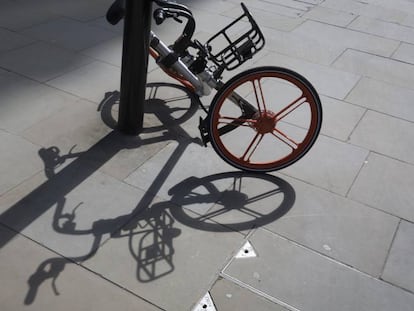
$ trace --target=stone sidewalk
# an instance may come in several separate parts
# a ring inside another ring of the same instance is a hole
[[[106,23],[104,15],[112,0],[0,0],[0,310],[152,310],[185,311],[190,310],[413,311],[414,304],[414,0],[244,0],[261,27],[267,40],[266,48],[243,68],[271,65],[286,67],[299,72],[313,83],[323,100],[324,120],[321,135],[309,154],[292,166],[273,174],[257,175],[238,172],[221,160],[212,149],[200,146],[197,117],[205,115],[196,99],[164,74],[151,62],[149,68],[144,132],[136,137],[124,136],[116,131],[122,40],[122,25],[112,26]],[[197,38],[205,39],[232,21],[242,12],[237,0],[181,0],[192,9],[197,20]],[[179,34],[179,26],[172,24],[155,29],[162,38],[171,41]],[[210,97],[201,99],[208,106]]]

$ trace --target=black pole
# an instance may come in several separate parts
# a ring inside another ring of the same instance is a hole
[[[118,127],[121,132],[131,135],[136,135],[140,133],[143,127],[144,106],[147,74],[149,46],[149,39],[151,26],[152,0],[126,0],[126,8],[124,24],[123,47],[121,81],[120,101],[118,119]]]

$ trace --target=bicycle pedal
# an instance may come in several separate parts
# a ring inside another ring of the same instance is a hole
[[[199,125],[198,127],[200,132],[201,138],[202,141],[205,147],[207,147],[207,143],[210,141],[209,138],[208,130],[206,124],[206,120],[201,117],[199,119]]]

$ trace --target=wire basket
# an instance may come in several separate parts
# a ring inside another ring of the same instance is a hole
[[[228,70],[233,70],[241,65],[264,47],[265,41],[264,37],[260,29],[245,5],[241,3],[244,14],[210,38],[205,44],[210,47],[210,59],[217,65]],[[214,52],[214,47],[218,47],[219,52]],[[250,25],[247,31],[242,27]],[[225,46],[225,48],[219,48]]]

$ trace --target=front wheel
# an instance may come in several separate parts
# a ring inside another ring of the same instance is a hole
[[[293,71],[278,67],[259,67],[242,72],[230,80],[218,91],[211,104],[208,116],[209,139],[217,154],[231,165],[241,170],[256,172],[266,172],[282,169],[296,162],[308,152],[314,143],[320,131],[322,120],[322,109],[319,97],[312,85],[304,77]]]

